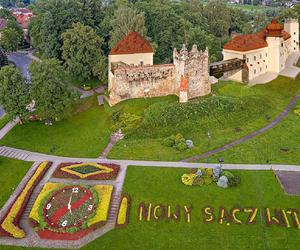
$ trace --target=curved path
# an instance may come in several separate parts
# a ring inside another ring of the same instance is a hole
[[[288,106],[270,123],[264,127],[256,131],[252,132],[252,133],[232,142],[229,143],[219,148],[208,151],[202,154],[191,157],[181,161],[185,162],[184,161],[190,162],[188,161],[194,161],[205,158],[212,155],[226,150],[244,142],[253,138],[274,127],[284,118],[288,115],[291,110],[295,105],[297,101],[300,97],[300,93],[297,94],[297,95],[293,97]]]

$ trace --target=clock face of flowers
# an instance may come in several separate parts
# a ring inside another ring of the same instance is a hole
[[[68,186],[60,189],[52,194],[47,201],[44,206],[43,211],[45,220],[49,227],[56,228],[66,229],[72,227],[77,227],[83,224],[95,210],[96,206],[94,203],[94,199],[93,194],[90,190],[84,187],[80,186]]]

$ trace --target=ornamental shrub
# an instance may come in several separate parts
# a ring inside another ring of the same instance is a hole
[[[219,187],[226,188],[228,187],[228,178],[224,175],[225,176],[221,176],[218,181],[217,184]]]
[[[205,185],[210,185],[213,181],[213,179],[212,178],[208,176],[204,176],[203,178]]]
[[[241,180],[239,176],[234,176],[233,178],[229,179],[228,180],[228,186],[231,187],[238,186],[240,184]]]
[[[169,147],[173,147],[175,144],[175,137],[176,136],[172,135],[171,136],[164,139],[163,141],[163,145]]]
[[[185,142],[181,142],[177,144],[176,143],[175,147],[177,150],[182,152],[183,151],[187,149],[187,144],[186,146]]]
[[[176,145],[180,143],[185,143],[186,140],[185,139],[182,134],[178,133],[177,133],[175,137],[175,143]]]
[[[198,176],[194,179],[193,184],[194,185],[196,185],[203,186],[205,182],[203,178],[200,176]]]
[[[118,112],[113,113],[112,118],[112,131],[115,132],[120,130],[125,133],[126,133],[129,131],[136,129],[140,124],[143,118],[134,114],[128,113],[124,113],[120,111],[116,111]]]
[[[213,170],[213,176],[216,181],[218,180],[222,173],[222,168],[220,166],[216,166]]]
[[[227,171],[223,171],[222,176],[226,176],[228,180],[235,178],[234,177],[234,176],[231,172]]]

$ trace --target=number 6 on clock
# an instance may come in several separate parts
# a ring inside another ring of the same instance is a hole
[[[66,227],[68,222],[67,220],[66,220],[62,222],[61,226]]]
[[[78,193],[79,190],[78,187],[73,187],[72,190],[73,193]]]

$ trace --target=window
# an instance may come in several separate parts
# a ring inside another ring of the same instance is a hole
[[[262,72],[262,67],[260,67],[260,72]]]
[[[266,64],[266,68],[267,70],[267,66]]]
[[[256,69],[254,69],[254,74],[256,74]]]
[[[294,42],[295,43],[296,43],[295,39]]]
[[[249,58],[248,59],[247,57],[246,62],[249,63]]]
[[[262,59],[262,54],[259,54],[259,58]]]
[[[283,47],[283,43],[281,43],[281,47]]]
[[[254,61],[256,61],[256,56],[254,56]]]
[[[296,35],[296,32],[294,32],[294,35]]]
[[[143,66],[144,65],[144,61],[142,60],[140,60],[140,66]]]
[[[266,52],[265,54],[266,58],[268,55]]]

